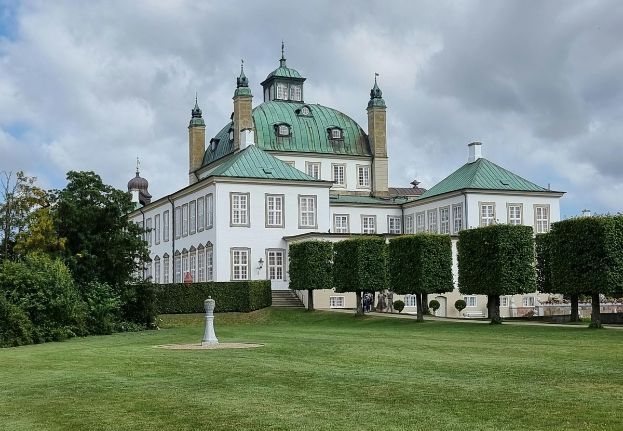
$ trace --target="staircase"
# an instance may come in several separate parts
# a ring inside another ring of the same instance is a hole
[[[304,306],[300,299],[296,295],[293,291],[289,290],[272,290],[272,307],[284,307],[299,308],[303,308]]]

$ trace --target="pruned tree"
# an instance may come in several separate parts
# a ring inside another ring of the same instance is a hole
[[[289,248],[289,263],[290,289],[302,291],[307,290],[307,302],[308,310],[314,310],[313,295],[313,291],[320,289],[331,289],[333,286],[332,271],[333,247],[331,242],[323,241],[305,241],[303,242],[291,244]]]

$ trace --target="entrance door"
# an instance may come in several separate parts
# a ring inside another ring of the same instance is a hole
[[[440,306],[438,310],[436,311],[435,315],[439,317],[446,317],[447,315],[447,298],[442,296],[438,296],[434,298],[439,302]]]

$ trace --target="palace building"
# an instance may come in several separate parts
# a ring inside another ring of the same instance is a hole
[[[138,206],[129,219],[146,227],[151,260],[146,266],[144,276],[157,283],[270,279],[274,290],[288,290],[288,246],[293,242],[313,239],[335,241],[359,234],[381,234],[389,237],[403,233],[434,232],[452,236],[454,245],[461,229],[499,223],[531,225],[536,233],[548,231],[551,223],[560,220],[559,200],[563,194],[537,185],[483,158],[480,142],[468,144],[468,162],[426,191],[415,180],[410,187],[388,187],[388,172],[386,104],[375,78],[367,104],[368,122],[365,130],[347,115],[332,108],[306,101],[305,78],[295,69],[288,67],[283,51],[278,66],[261,84],[263,101],[254,107],[252,92],[242,66],[233,95],[233,113],[222,129],[206,141],[206,127],[196,100],[188,127],[189,149],[189,186],[154,201],[147,190],[147,181],[137,174],[127,185]],[[328,290],[314,292],[315,308],[355,307],[354,294],[340,294]],[[536,294],[502,298],[501,314],[508,316],[529,310],[539,299]],[[458,316],[452,304],[461,297],[456,289],[443,295],[435,295],[442,305],[437,315]],[[468,296],[465,316],[480,316],[486,312],[486,297]],[[406,311],[415,310],[415,299],[406,295]]]

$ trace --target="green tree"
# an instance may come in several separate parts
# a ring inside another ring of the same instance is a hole
[[[600,294],[611,295],[623,292],[623,216],[600,216],[576,218],[562,221],[552,224],[551,234],[551,278],[554,292],[568,294],[591,294],[592,302],[591,327],[601,328],[600,307]]]
[[[415,294],[417,302],[417,319],[422,322],[424,311],[423,299],[429,293],[441,293],[453,290],[452,263],[452,250],[451,239],[448,235],[418,234],[404,236],[391,240],[389,244],[389,277],[391,290],[400,294]]]
[[[355,292],[357,300],[356,314],[363,315],[362,300],[362,292],[368,292],[372,293],[384,290],[387,286],[387,247],[384,239],[375,237],[362,237],[338,242],[334,244],[333,280],[337,292]]]
[[[100,177],[93,172],[80,172],[70,171],[67,175],[68,183],[66,187],[58,192],[58,199],[54,209],[54,218],[56,229],[60,236],[66,239],[63,257],[79,286],[86,286],[93,281],[106,283],[117,289],[121,289],[132,280],[134,274],[149,257],[146,242],[142,239],[143,229],[128,220],[127,214],[134,209],[130,194],[103,183]]]
[[[307,290],[308,300],[308,310],[314,310],[313,297],[313,290],[322,289],[329,289],[333,287],[332,271],[333,249],[332,243],[325,241],[305,241],[303,242],[291,244],[289,248],[289,261],[290,289],[297,290]]]
[[[462,294],[482,294],[488,296],[488,312],[492,324],[502,322],[499,313],[500,295],[509,295],[536,292],[536,279],[534,267],[534,242],[531,227],[527,226],[499,224],[473,229],[464,230],[459,233],[458,250],[459,289]]]

